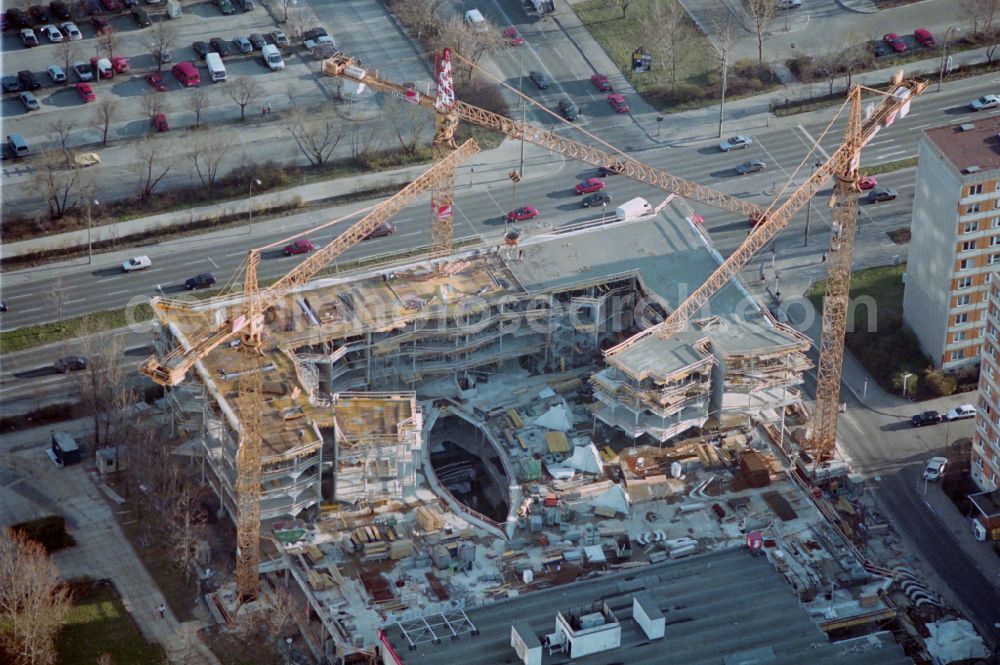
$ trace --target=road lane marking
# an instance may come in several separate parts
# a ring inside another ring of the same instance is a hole
[[[809,141],[811,146],[815,146],[815,149],[823,155],[826,160],[830,160],[830,155],[816,140],[803,125],[800,124],[796,126]]]

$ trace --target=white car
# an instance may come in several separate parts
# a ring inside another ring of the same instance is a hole
[[[121,267],[123,272],[130,272],[143,270],[149,268],[151,265],[151,261],[148,256],[141,256],[133,257],[123,263]]]
[[[67,79],[66,75],[62,68],[55,65],[47,67],[47,71],[50,78],[54,83],[65,83]]]
[[[63,40],[63,35],[55,25],[50,24],[42,25],[39,31],[47,37],[50,43],[61,43]]]
[[[83,39],[82,34],[74,22],[64,22],[59,25],[66,35],[69,41],[78,41]]]
[[[974,406],[970,404],[964,404],[950,410],[945,414],[943,419],[946,421],[951,421],[972,418],[976,416],[976,410]]]
[[[777,4],[777,8],[782,9],[793,9],[798,8],[802,6],[802,0],[778,0]]]
[[[970,108],[974,111],[978,111],[1000,107],[1000,96],[994,95],[986,95],[970,102]]]
[[[947,459],[943,457],[932,457],[928,462],[923,472],[923,476],[926,480],[931,481],[939,480],[943,474],[947,464]]]
[[[719,144],[720,150],[724,152],[728,152],[734,150],[748,148],[753,142],[753,138],[748,136],[738,135],[729,138]]]

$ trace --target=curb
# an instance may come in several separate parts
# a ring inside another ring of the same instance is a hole
[[[877,13],[881,10],[877,8],[869,9],[863,9],[859,7],[855,7],[848,3],[848,0],[836,0],[838,6],[847,11],[864,15],[869,15]]]

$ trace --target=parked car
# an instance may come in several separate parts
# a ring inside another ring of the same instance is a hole
[[[230,49],[225,40],[215,37],[210,40],[210,44],[211,48],[214,52],[218,53],[221,58],[225,58],[231,54]]]
[[[212,51],[209,44],[203,41],[195,41],[192,45],[192,49],[194,50],[195,54],[199,56],[204,61],[206,54]]]
[[[186,280],[185,287],[187,290],[191,290],[210,287],[216,283],[216,279],[212,273],[202,273]]]
[[[888,33],[884,35],[883,40],[894,52],[899,53],[905,52],[907,48],[905,42],[899,36],[897,33]]]
[[[49,5],[50,15],[61,20],[69,20],[71,17],[71,13],[67,4],[61,0],[53,0]]]
[[[540,89],[546,89],[549,87],[549,83],[547,77],[540,71],[533,70],[529,72],[529,77],[532,82]]]
[[[80,82],[93,81],[93,71],[90,65],[82,61],[75,61],[71,67]]]
[[[108,11],[120,11],[122,7],[120,2],[117,0],[100,0],[102,6]]]
[[[283,252],[285,256],[289,256],[308,253],[314,250],[315,248],[314,244],[307,239],[298,239],[283,248]]]
[[[989,94],[974,100],[970,103],[970,108],[974,111],[980,111],[1000,107],[1000,96],[991,94]]]
[[[82,34],[74,22],[63,22],[60,27],[67,37],[68,41],[78,41],[83,39]]]
[[[263,36],[257,33],[251,33],[248,39],[252,46],[256,50],[261,50],[266,43],[267,43]]]
[[[320,38],[320,37],[329,36],[325,28],[321,26],[317,26],[307,30],[302,33],[302,38],[303,42],[314,41]]]
[[[612,195],[604,191],[599,191],[587,196],[582,199],[582,207],[595,207],[607,205],[612,202]]]
[[[123,3],[126,7],[131,8],[135,8],[139,6],[139,0],[122,0]]]
[[[275,45],[281,48],[288,47],[290,43],[288,38],[285,33],[281,30],[276,30],[269,33]]]
[[[381,223],[363,239],[367,240],[375,238],[384,237],[393,234],[396,230],[396,224],[386,221]]]
[[[564,98],[558,103],[559,112],[566,120],[573,121],[577,120],[579,117],[579,110],[576,104],[568,98]]]
[[[236,0],[238,5],[245,11],[253,11],[255,8],[254,0]]]
[[[523,45],[525,41],[516,28],[512,26],[507,28],[503,31],[503,35],[508,45],[513,46]]]
[[[166,91],[167,88],[161,74],[157,72],[154,72],[147,75],[145,79],[149,85],[158,91]]]
[[[4,93],[16,92],[20,92],[22,88],[22,84],[17,76],[4,76],[2,79],[2,87]]]
[[[51,19],[48,8],[43,5],[36,4],[28,7],[28,15],[34,24],[41,24],[48,23]]]
[[[876,178],[873,176],[863,176],[857,181],[857,185],[860,190],[865,191],[872,189],[877,186],[878,183]]]
[[[84,103],[92,102],[96,100],[96,96],[91,85],[88,83],[76,83],[75,87],[77,94]]]
[[[162,113],[157,113],[151,120],[151,126],[159,132],[164,132],[169,131],[170,127],[166,115]]]
[[[114,70],[115,74],[122,74],[130,72],[130,65],[125,56],[117,55],[111,58],[111,63]]]
[[[911,424],[915,427],[921,427],[936,424],[942,422],[942,416],[936,411],[926,411],[915,415],[911,419]]]
[[[943,420],[948,421],[953,421],[972,418],[976,416],[976,410],[974,406],[970,404],[964,404],[952,409],[951,409],[943,416]]]
[[[938,480],[943,476],[948,460],[943,457],[933,457],[928,461],[923,473],[923,477],[929,481],[934,481]]]
[[[723,141],[719,144],[720,150],[724,152],[748,148],[753,142],[753,137],[742,135],[738,135],[729,138]]]
[[[62,68],[56,65],[52,65],[47,68],[47,72],[49,77],[53,83],[64,83],[68,80],[66,74]]]
[[[587,194],[596,192],[605,188],[605,184],[604,181],[597,178],[590,178],[576,184],[574,191],[577,195]]]
[[[618,113],[629,113],[629,107],[623,95],[615,93],[608,95],[607,100],[611,107]]]
[[[607,75],[597,73],[591,76],[591,81],[600,92],[612,92],[613,88]]]
[[[98,75],[99,79],[110,79],[114,77],[114,69],[110,60],[106,58],[96,56],[91,58],[91,68],[96,70]]]
[[[802,0],[777,0],[777,8],[786,10],[789,9],[794,9],[798,8],[802,6]]]
[[[91,18],[91,23],[98,35],[112,32],[112,29],[107,19],[99,16],[95,16]]]
[[[759,172],[765,170],[767,164],[761,160],[749,160],[736,167],[736,170],[739,175],[744,175]]]
[[[598,169],[598,173],[600,177],[605,177],[621,173],[624,169],[624,163],[618,160],[609,167],[601,166]]]
[[[914,37],[918,44],[924,47],[932,48],[936,46],[935,40],[929,30],[923,28],[914,29]]]
[[[251,53],[254,49],[252,44],[246,37],[238,36],[233,39],[233,43],[235,44],[237,48],[240,53]]]
[[[88,358],[84,356],[74,355],[58,358],[53,364],[54,368],[61,373],[67,373],[73,371],[81,371],[86,369],[88,365]]]
[[[24,90],[33,90],[41,88],[41,84],[31,70],[22,70],[18,72],[18,77]]]
[[[220,10],[223,15],[230,15],[235,13],[235,8],[230,0],[216,0],[216,3]]]
[[[25,28],[20,31],[20,36],[23,46],[27,48],[37,47],[39,43],[37,37],[31,28]]]
[[[133,19],[139,27],[147,27],[152,25],[152,22],[146,10],[136,7],[131,10],[131,15]]]
[[[507,213],[506,217],[508,222],[514,222],[523,221],[537,217],[539,213],[538,209],[534,206],[526,205],[511,211]]]
[[[5,11],[4,16],[7,25],[15,29],[27,28],[31,26],[31,20],[28,14],[18,8],[12,7]]]
[[[39,28],[39,32],[47,38],[50,43],[61,43],[64,39],[63,35],[55,25],[51,24],[46,24]]]
[[[869,203],[875,203],[894,200],[898,195],[895,189],[878,186],[869,191],[867,198]]]
[[[123,272],[129,272],[140,271],[151,267],[151,261],[148,256],[143,255],[141,256],[133,257],[122,263],[121,267]]]

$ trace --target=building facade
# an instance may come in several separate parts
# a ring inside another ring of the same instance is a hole
[[[982,351],[982,362],[979,387],[979,406],[973,440],[971,464],[971,477],[983,491],[991,491],[1000,487],[1000,286],[997,279],[992,279],[988,293],[987,316]]]
[[[1000,136],[1000,119],[988,118],[978,122],[936,128],[925,131],[919,147],[919,160],[911,226],[911,239],[905,281],[904,320],[915,333],[923,349],[931,358],[935,366],[947,370],[975,365],[979,362],[990,286],[990,273],[1000,265]]]

